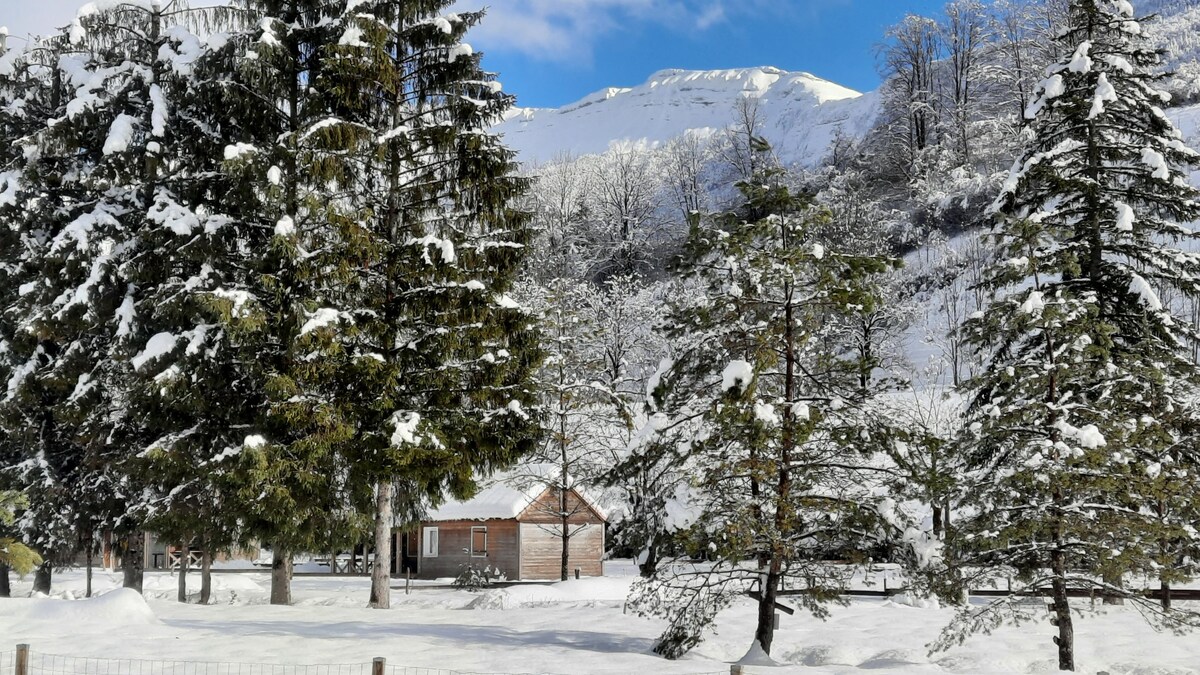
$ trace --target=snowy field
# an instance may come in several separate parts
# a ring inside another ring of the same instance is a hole
[[[294,607],[266,605],[268,584],[266,573],[214,574],[214,606],[182,605],[174,602],[174,579],[162,573],[147,573],[147,602],[127,590],[90,600],[22,597],[0,601],[0,653],[27,642],[37,653],[100,658],[288,664],[359,664],[381,655],[389,665],[491,673],[603,673],[676,674],[723,673],[748,650],[753,630],[754,608],[749,600],[721,614],[717,631],[682,661],[665,661],[650,652],[662,623],[622,614],[624,595],[633,578],[628,565],[611,564],[614,576],[545,586],[534,585],[475,593],[430,586],[416,588],[410,596],[395,590],[392,610],[367,610],[368,578],[296,577]],[[1043,673],[1057,670],[1049,623],[1045,621],[974,638],[948,653],[927,656],[925,648],[951,616],[949,610],[920,608],[885,600],[855,600],[823,622],[805,616],[783,617],[774,652],[787,667],[754,669],[750,672],[816,675],[872,672],[911,675],[931,673]],[[1130,609],[1117,608],[1076,621],[1079,672],[1150,675],[1200,673],[1200,637],[1156,634]],[[56,596],[82,594],[82,572],[66,572],[56,576]],[[106,591],[119,586],[119,574],[98,572],[95,586]],[[16,584],[15,595],[29,595],[29,579]]]

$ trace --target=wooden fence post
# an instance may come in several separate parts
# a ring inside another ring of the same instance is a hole
[[[386,659],[382,657],[377,657],[373,659],[372,666],[372,675],[384,675]]]
[[[745,670],[745,666],[738,664],[731,665],[730,674],[733,675],[748,675]]]
[[[29,655],[29,644],[18,644],[16,648],[15,668],[14,675],[28,675]]]

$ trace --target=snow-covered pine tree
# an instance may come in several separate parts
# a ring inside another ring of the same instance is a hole
[[[10,306],[15,298],[20,284],[18,270],[22,256],[21,243],[22,237],[16,205],[16,196],[23,160],[17,140],[25,133],[21,111],[29,80],[28,65],[20,50],[8,48],[6,34],[0,34],[0,382],[6,385],[11,374],[10,341],[5,335],[12,330],[6,326],[2,308]],[[3,417],[0,417],[0,492],[14,484],[10,469],[16,463],[17,449],[4,432]],[[0,497],[14,504],[8,510],[14,513],[0,525],[0,536],[13,541],[18,533],[15,525],[15,506],[18,493],[13,491],[10,497]],[[0,561],[0,597],[10,596],[9,561]],[[0,387],[0,400],[6,391],[6,387]]]
[[[136,465],[155,436],[144,418],[131,408],[139,370],[162,354],[164,341],[143,319],[150,315],[147,296],[158,290],[172,268],[149,247],[167,229],[179,227],[173,210],[184,164],[177,160],[190,149],[180,148],[175,128],[182,120],[175,103],[188,88],[188,77],[198,42],[181,24],[190,12],[180,3],[133,2],[85,7],[69,29],[70,42],[91,56],[76,79],[91,78],[76,103],[86,111],[81,117],[83,124],[96,124],[106,134],[93,136],[91,142],[104,141],[97,156],[102,157],[85,186],[104,206],[113,230],[114,270],[94,294],[115,305],[110,318],[99,314],[104,331],[91,331],[108,342],[95,348],[92,359],[98,363],[86,392],[76,398],[76,405],[86,411],[83,420],[89,435],[89,455],[113,477],[112,527],[127,533],[126,584],[140,589],[141,542],[153,492],[140,483]]]
[[[334,98],[323,84],[326,63],[338,38],[335,24],[341,14],[341,5],[320,0],[241,0],[237,5],[238,23],[252,28],[232,34],[227,73],[213,76],[223,87],[224,170],[230,177],[228,191],[215,211],[236,219],[224,242],[242,269],[220,268],[203,289],[211,308],[222,312],[221,323],[229,352],[217,361],[243,367],[244,397],[257,407],[257,419],[246,420],[243,439],[226,446],[239,454],[232,487],[241,520],[241,537],[272,547],[271,603],[289,605],[293,553],[334,548],[352,543],[357,532],[350,513],[346,470],[338,461],[338,446],[352,439],[355,431],[334,400],[313,382],[332,382],[337,355],[313,347],[305,336],[341,317],[329,314],[328,279],[354,261],[340,258],[339,235],[351,206],[335,187],[346,170],[345,162],[332,160],[327,137]]]
[[[688,533],[687,552],[713,560],[701,566],[678,560],[635,586],[630,606],[640,614],[664,616],[670,624],[655,650],[674,659],[695,645],[716,614],[738,595],[752,593],[760,607],[753,648],[771,653],[777,596],[785,578],[811,590],[795,600],[817,616],[825,616],[846,579],[817,560],[832,551],[861,551],[882,519],[869,489],[873,470],[863,456],[885,439],[861,412],[860,404],[868,391],[857,380],[862,365],[847,355],[846,316],[869,309],[874,301],[867,279],[889,266],[885,258],[843,253],[815,236],[827,215],[789,187],[786,174],[764,162],[749,180],[738,183],[745,202],[736,210],[692,223],[683,271],[696,282],[700,294],[693,302],[675,302],[669,321],[675,339],[687,339],[688,348],[661,379],[656,393],[668,414],[651,427],[659,435],[690,425],[695,428],[685,455],[695,494],[696,526]],[[756,138],[758,152],[770,150]]]
[[[56,438],[26,447],[27,467],[38,466],[42,446],[75,447],[80,472],[70,493],[75,505],[77,537],[90,562],[98,528],[126,534],[125,585],[140,589],[145,504],[139,501],[147,492],[131,484],[128,463],[148,442],[140,418],[129,415],[131,375],[162,351],[162,344],[145,334],[137,312],[142,293],[155,285],[146,273],[157,262],[146,256],[144,246],[172,215],[162,206],[173,201],[171,183],[177,166],[164,154],[171,118],[169,99],[186,84],[181,70],[195,56],[187,51],[197,41],[176,25],[187,10],[172,4],[126,2],[84,6],[65,35],[49,44],[61,53],[51,76],[56,113],[46,117],[44,127],[30,135],[33,159],[27,172],[32,204],[49,211],[31,222],[30,237],[37,243],[36,264],[14,310],[25,332],[38,337],[22,346],[28,374],[13,386],[13,407],[26,418],[24,434],[39,426],[27,422],[31,413],[47,415],[41,435],[53,428]],[[43,500],[30,499],[35,511]]]
[[[84,450],[72,426],[55,408],[67,400],[77,380],[62,375],[64,356],[78,357],[79,353],[63,355],[67,340],[41,322],[54,298],[52,285],[59,281],[61,257],[49,254],[53,242],[72,220],[71,211],[82,202],[74,147],[53,141],[47,124],[53,119],[68,121],[68,103],[74,90],[59,64],[78,62],[69,57],[66,36],[57,36],[29,46],[23,53],[9,52],[0,62],[5,80],[5,134],[6,162],[0,212],[5,231],[6,301],[0,323],[6,385],[0,404],[4,439],[6,476],[28,499],[17,523],[26,541],[43,555],[34,588],[48,593],[53,567],[77,551],[79,523],[92,517],[84,488],[96,485],[85,468]]]
[[[974,466],[966,491],[972,516],[955,529],[955,556],[965,568],[1018,576],[1034,592],[1050,591],[1060,670],[1075,669],[1071,594],[1093,593],[1135,601],[1151,620],[1174,626],[1197,623],[1195,613],[1159,609],[1139,591],[1123,588],[1122,575],[1131,571],[1175,577],[1176,564],[1162,565],[1165,541],[1169,559],[1196,541],[1194,495],[1178,486],[1194,480],[1200,464],[1194,437],[1196,366],[1181,352],[1197,335],[1159,299],[1156,288],[1172,288],[1185,297],[1200,293],[1200,256],[1183,246],[1196,238],[1185,224],[1200,218],[1199,196],[1178,168],[1198,161],[1160,108],[1165,99],[1154,87],[1157,55],[1145,47],[1143,29],[1126,0],[1072,0],[1067,30],[1061,37],[1067,58],[1051,68],[1028,109],[1030,145],[1015,165],[996,204],[994,243],[999,256],[985,277],[993,298],[967,326],[974,345],[986,354],[986,368],[972,383],[973,402],[969,415]],[[942,648],[1008,620],[1027,618],[1031,610],[1014,596],[982,607],[966,607],[936,645]]]
[[[131,303],[141,357],[124,366],[129,424],[130,455],[122,471],[137,488],[139,510],[160,541],[187,546],[196,541],[202,551],[200,603],[208,602],[211,591],[210,566],[214,552],[230,548],[237,542],[237,522],[243,507],[236,501],[241,449],[256,444],[266,406],[264,377],[246,353],[233,349],[233,338],[254,315],[243,308],[249,301],[250,274],[261,256],[249,246],[266,244],[267,235],[233,215],[246,206],[239,198],[246,187],[240,169],[223,171],[226,137],[236,136],[240,119],[231,116],[224,84],[238,46],[217,28],[230,27],[233,19],[225,9],[188,10],[186,21],[200,24],[209,36],[201,40],[183,25],[165,25],[153,47],[160,95],[156,96],[155,181],[145,203],[143,217],[150,221],[139,236],[140,255],[122,268],[135,293]],[[180,599],[187,599],[186,566],[180,566]]]
[[[514,174],[513,155],[489,129],[513,103],[462,37],[483,18],[482,12],[447,13],[450,0],[417,3],[388,0],[349,1],[333,25],[337,44],[325,54],[325,68],[313,81],[325,96],[330,113],[312,133],[325,164],[346,168],[337,178],[349,216],[339,218],[335,246],[341,266],[324,271],[323,304],[313,314],[311,334],[299,336],[302,343],[329,356],[337,371],[323,381],[307,378],[354,431],[339,448],[354,490],[353,505],[375,518],[375,554],[371,606],[389,606],[390,552],[394,522],[413,523],[420,513],[393,514],[393,501],[410,512],[412,505],[471,495],[477,476],[508,466],[531,449],[536,423],[525,410],[536,402],[531,376],[541,356],[531,317],[508,296],[531,240],[530,216],[513,205],[528,183]]]

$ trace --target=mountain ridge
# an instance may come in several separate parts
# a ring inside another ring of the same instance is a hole
[[[804,71],[788,71],[771,66],[710,70],[663,69],[654,73],[642,84],[632,87],[606,87],[559,108],[514,108],[494,129],[504,135],[506,143],[518,152],[519,159],[533,164],[549,161],[561,155],[599,154],[619,142],[659,144],[687,132],[709,134],[728,127],[734,120],[735,107],[742,98],[757,99],[764,135],[785,163],[813,166],[821,160],[839,131],[857,137],[869,131],[878,111],[878,96],[873,92],[861,93]]]

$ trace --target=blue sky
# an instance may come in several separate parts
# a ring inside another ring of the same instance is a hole
[[[789,70],[802,70],[864,92],[878,85],[875,49],[885,29],[909,12],[929,15],[939,10],[945,0],[459,0],[457,7],[472,9],[489,6],[489,16],[468,39],[476,49],[486,51],[485,67],[500,73],[505,88],[518,96],[519,106],[561,106],[607,86],[638,85],[654,72],[666,68],[709,69],[770,65]],[[68,23],[83,0],[0,0],[0,25],[6,24],[15,35],[43,32]],[[191,4],[213,4],[214,0],[193,0]]]
[[[498,72],[506,90],[517,95],[520,106],[558,107],[604,87],[638,85],[654,72],[665,68],[710,69],[770,65],[789,70],[802,70],[860,91],[874,89],[879,82],[875,45],[881,41],[885,29],[910,12],[929,15],[939,10],[945,0],[490,0],[489,15],[468,39],[476,49],[485,51],[485,68]],[[480,0],[459,0],[463,8],[478,6]]]

